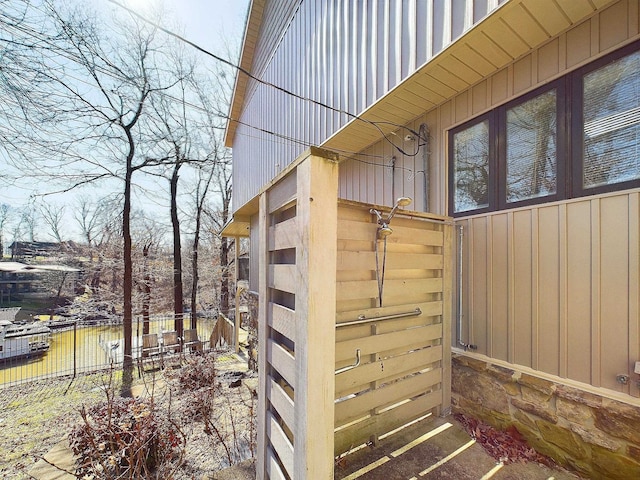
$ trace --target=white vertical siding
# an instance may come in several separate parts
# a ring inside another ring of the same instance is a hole
[[[252,72],[264,80],[304,97],[308,97],[340,110],[355,114],[360,113],[448,45],[453,40],[499,5],[495,0],[276,0],[266,2]],[[233,142],[234,172],[234,208],[238,208],[256,195],[260,189],[310,144],[319,145],[349,121],[352,117],[292,97],[266,85],[250,82],[245,98],[245,104]]]

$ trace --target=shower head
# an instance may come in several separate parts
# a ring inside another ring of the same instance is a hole
[[[388,216],[385,222],[387,224],[389,223],[395,214],[399,206],[400,207],[404,207],[409,205],[412,201],[412,199],[408,197],[401,197],[397,199],[395,204]]]
[[[392,234],[393,230],[385,223],[382,223],[377,232],[377,238],[382,239]]]
[[[401,197],[396,200],[396,206],[402,206],[402,207],[410,205],[412,203],[412,199],[408,197]]]

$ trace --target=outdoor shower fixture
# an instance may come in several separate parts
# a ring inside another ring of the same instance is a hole
[[[401,197],[396,200],[395,204],[388,215],[386,219],[383,218],[381,212],[375,209],[370,209],[370,214],[376,214],[378,226],[376,233],[375,249],[376,271],[376,278],[378,286],[378,301],[379,307],[382,307],[383,302],[382,298],[383,294],[384,278],[386,261],[387,241],[387,237],[392,234],[393,230],[389,226],[390,223],[398,208],[407,206],[412,203],[412,199],[408,197]],[[378,240],[383,240],[383,249],[382,270],[380,270],[380,266],[378,250]]]
[[[395,204],[388,215],[386,219],[383,219],[381,212],[375,209],[370,209],[370,213],[377,215],[377,221],[379,226],[377,232],[377,239],[384,239],[394,231],[388,226],[391,220],[399,207],[405,207],[412,203],[412,199],[408,197],[401,197],[397,199]]]

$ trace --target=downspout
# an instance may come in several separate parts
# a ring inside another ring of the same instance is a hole
[[[469,349],[473,350],[477,350],[477,345],[466,343],[462,340],[463,324],[463,249],[464,227],[463,225],[458,225],[458,239],[457,252],[458,256],[457,275],[457,341],[458,346],[462,347],[465,351]]]
[[[428,140],[429,134],[427,125],[423,123],[420,125],[418,142],[422,141],[422,146],[423,174],[424,178],[423,189],[423,212],[429,212],[430,169],[429,144]]]

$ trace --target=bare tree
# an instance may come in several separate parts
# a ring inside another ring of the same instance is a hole
[[[62,243],[62,232],[65,209],[65,205],[58,205],[47,203],[45,203],[40,206],[40,215],[44,222],[50,229],[52,237],[59,243]]]
[[[229,156],[226,154],[216,165],[214,176],[216,199],[221,204],[211,203],[205,212],[214,227],[216,231],[220,232],[229,219],[231,212],[230,208],[231,204],[232,186],[231,163]],[[229,255],[231,251],[232,240],[225,237],[220,238],[219,258],[221,271],[220,294],[220,311],[227,315],[230,307],[229,286],[230,273],[229,268]]]
[[[7,204],[0,204],[0,259],[4,258],[4,247],[5,249],[4,240],[5,242],[4,233],[6,227],[7,227],[11,217],[12,208]]]
[[[115,19],[108,34],[101,31],[96,17],[83,9],[65,10],[54,0],[46,0],[36,8],[45,15],[43,22],[32,26],[26,37],[39,39],[32,52],[28,52],[42,81],[34,84],[28,94],[32,100],[24,110],[25,122],[39,127],[24,129],[24,139],[29,151],[13,157],[22,171],[32,171],[60,184],[63,192],[100,180],[116,179],[123,182],[122,234],[123,279],[124,364],[123,394],[128,394],[133,373],[132,352],[132,299],[133,291],[131,223],[133,175],[154,162],[137,152],[145,143],[145,109],[152,95],[170,89],[177,81],[173,73],[165,68],[168,59],[164,53],[167,47],[156,38],[156,31],[131,19]],[[42,24],[46,31],[35,31]]]

